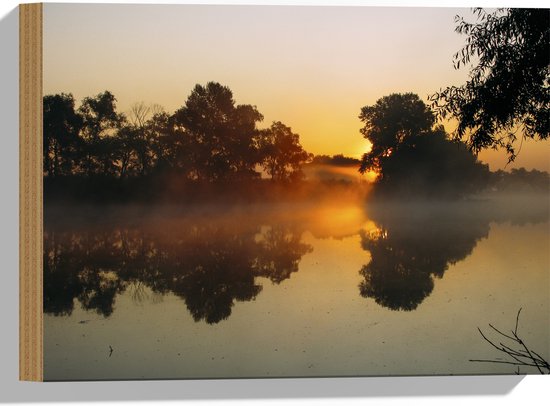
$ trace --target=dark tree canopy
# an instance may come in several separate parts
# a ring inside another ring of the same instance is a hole
[[[116,98],[111,92],[106,91],[93,97],[87,97],[83,100],[79,110],[84,122],[84,136],[93,139],[98,139],[105,135],[112,134],[113,130],[120,128],[125,119],[124,116],[116,111]]]
[[[342,154],[336,154],[332,156],[324,155],[318,155],[314,156],[311,162],[313,164],[327,165],[342,166],[359,166],[361,162],[359,159],[354,158],[345,156]]]
[[[299,140],[299,135],[292,132],[292,129],[280,122],[273,122],[270,128],[263,130],[260,143],[261,154],[263,157],[262,166],[267,173],[274,180],[283,181],[300,179],[304,176],[300,168],[312,157],[301,146]]]
[[[119,139],[116,138],[117,132],[125,123],[125,119],[124,115],[117,112],[116,107],[116,99],[112,93],[106,91],[93,97],[85,97],[78,111],[83,120],[82,137],[86,142],[81,159],[81,163],[82,169],[88,176],[94,174],[100,174],[108,176],[120,173],[120,158]]]
[[[44,173],[47,191],[54,190],[53,195],[66,193],[75,196],[85,195],[97,198],[104,196],[129,196],[127,192],[140,196],[151,197],[165,192],[174,195],[190,192],[194,195],[202,185],[206,190],[214,181],[219,188],[227,181],[232,184],[240,184],[244,190],[255,181],[261,182],[262,168],[274,181],[285,182],[299,180],[302,176],[301,166],[311,158],[299,143],[299,136],[281,122],[275,122],[267,130],[256,127],[264,119],[256,107],[248,104],[236,104],[231,89],[216,82],[210,82],[205,85],[196,85],[182,107],[172,114],[165,113],[159,106],[136,103],[131,106],[128,115],[118,112],[114,95],[108,91],[84,99],[77,110],[72,94],[49,95],[44,97]]]
[[[189,157],[193,166],[194,177],[200,180],[217,180],[232,177],[249,177],[254,175],[254,168],[260,161],[260,156],[258,152],[258,144],[259,132],[255,125],[263,120],[263,116],[258,112],[255,106],[247,105],[236,105],[230,89],[215,82],[209,82],[206,86],[196,85],[183,107],[175,113],[175,123],[184,132],[188,141]]]
[[[429,107],[413,93],[395,94],[381,98],[375,105],[362,108],[360,118],[366,124],[360,132],[372,143],[372,149],[363,156],[360,171],[374,170],[378,172],[377,191],[387,194],[404,195],[413,195],[432,198],[441,197],[456,198],[466,194],[473,193],[485,187],[488,179],[488,167],[478,162],[476,156],[468,150],[462,142],[449,140],[442,126],[433,128],[434,116]]]
[[[388,157],[384,163],[384,175],[378,183],[379,191],[385,194],[389,194],[426,197],[431,198],[456,198],[475,193],[485,188],[489,181],[489,170],[488,166],[479,162],[474,154],[461,142],[450,141],[442,127],[438,127],[417,138],[413,144],[404,146]]]
[[[45,96],[43,102],[43,146],[44,174],[48,176],[59,176],[71,174],[72,169],[78,158],[78,150],[81,145],[79,135],[83,122],[82,118],[75,110],[75,102],[72,94],[63,94]]]
[[[416,94],[407,93],[405,94],[391,94],[380,99],[372,106],[366,106],[361,109],[360,120],[364,123],[364,127],[360,130],[363,135],[372,145],[372,150],[363,155],[360,170],[361,174],[369,170],[381,171],[384,160],[397,150],[401,146],[405,144],[415,137],[429,130],[434,123],[434,116],[430,109],[419,98]]]
[[[514,145],[518,132],[524,137],[541,140],[548,138],[550,131],[550,79],[549,72],[550,50],[550,11],[546,9],[499,9],[491,14],[480,8],[473,10],[478,20],[472,24],[457,16],[456,32],[467,35],[466,45],[453,57],[455,69],[472,64],[468,81],[462,86],[451,86],[431,96],[432,105],[440,118],[453,117],[459,121],[455,134],[457,138],[466,140],[469,147],[476,152],[486,148],[505,148],[511,161],[515,158],[516,152]]]

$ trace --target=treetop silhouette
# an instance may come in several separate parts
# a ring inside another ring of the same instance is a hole
[[[435,116],[428,106],[414,93],[386,95],[373,105],[363,107],[359,117],[365,124],[361,132],[372,145],[371,150],[363,155],[359,171],[363,173],[367,171],[376,171],[378,175],[376,186],[378,192],[400,196],[417,196],[433,198],[454,198],[479,191],[487,185],[489,172],[488,167],[478,162],[476,156],[469,151],[463,143],[449,140],[443,126],[434,127]]]
[[[275,181],[284,182],[302,179],[301,166],[312,157],[301,146],[298,134],[292,132],[291,128],[278,121],[265,129],[257,128],[263,117],[256,107],[248,104],[236,104],[231,89],[216,82],[210,82],[205,85],[196,85],[181,108],[171,115],[157,105],[133,104],[128,115],[117,112],[115,95],[108,91],[84,99],[77,109],[72,94],[48,95],[44,97],[44,174],[47,191],[58,183],[60,188],[50,190],[77,190],[77,194],[94,190],[99,197],[111,190],[114,194],[124,194],[129,190],[145,192],[149,190],[158,190],[164,184],[244,182],[262,178],[262,170]]]

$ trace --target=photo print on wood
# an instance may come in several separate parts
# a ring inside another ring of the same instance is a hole
[[[512,374],[549,373],[550,200],[549,121],[549,13],[547,9],[386,8],[374,7],[69,4],[20,5],[21,173],[20,260],[21,290],[20,379],[40,381]]]

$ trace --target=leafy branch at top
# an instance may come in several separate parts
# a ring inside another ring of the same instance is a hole
[[[550,77],[549,73],[550,47],[550,11],[546,9],[499,9],[491,14],[482,9],[474,9],[475,23],[467,22],[463,17],[455,16],[456,32],[467,36],[465,44],[454,56],[453,64],[456,70],[470,65],[468,82],[460,86],[450,86],[430,96],[431,106],[439,119],[454,118],[459,122],[454,134],[456,138],[465,140],[474,153],[487,148],[503,148],[507,151],[509,160],[513,161],[517,154],[515,143],[517,139],[516,131],[520,130],[523,137],[542,140],[550,136]]]

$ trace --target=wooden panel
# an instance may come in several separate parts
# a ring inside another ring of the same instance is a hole
[[[20,380],[43,381],[43,302],[42,253],[43,248],[42,161],[42,4],[25,4],[19,6],[20,92],[20,115],[19,119],[20,131],[20,285]]]

